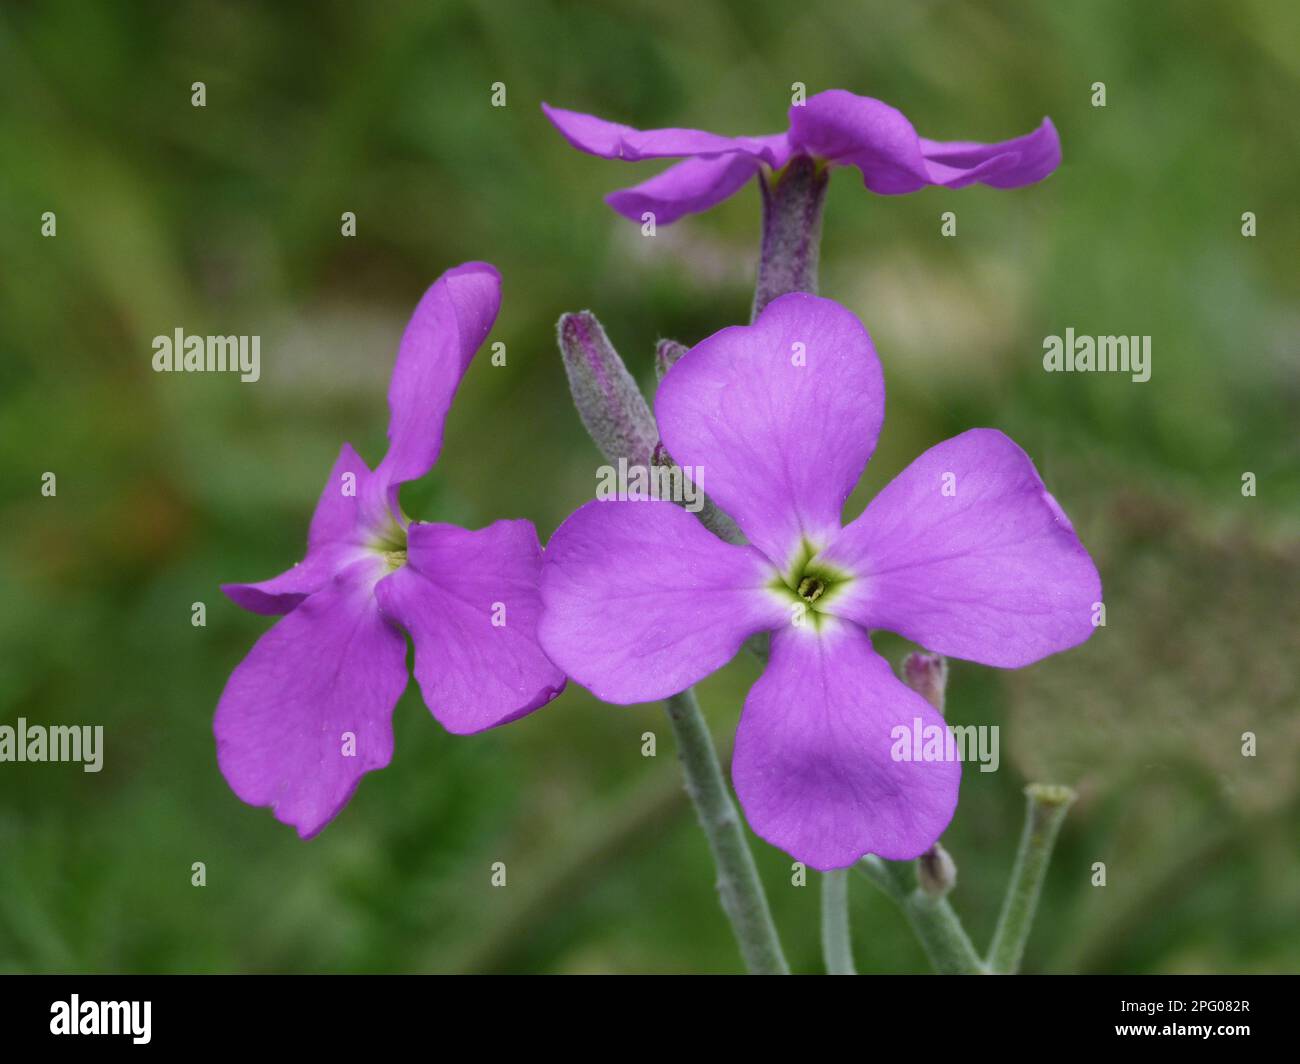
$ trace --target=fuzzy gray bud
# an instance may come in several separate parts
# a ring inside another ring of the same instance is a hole
[[[575,405],[586,429],[605,458],[612,463],[622,457],[632,464],[649,465],[659,438],[657,428],[650,409],[636,382],[613,347],[596,317],[587,311],[562,315],[558,324],[558,340]]]

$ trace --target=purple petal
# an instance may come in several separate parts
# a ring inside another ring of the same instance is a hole
[[[631,162],[649,159],[691,156],[709,157],[734,154],[741,154],[775,167],[783,165],[784,160],[778,161],[780,139],[768,136],[748,137],[728,137],[704,131],[684,128],[668,128],[642,131],[629,126],[607,121],[591,115],[555,108],[543,102],[542,111],[574,148],[597,156]]]
[[[379,561],[363,561],[349,567],[281,619],[260,638],[229,678],[217,709],[214,725],[220,769],[235,793],[248,804],[271,807],[278,820],[295,826],[303,839],[314,835],[344,807],[364,773],[388,765],[392,754],[391,712],[407,683],[405,640],[382,616],[373,598],[373,582],[382,570]],[[347,732],[354,736],[350,757]]]
[[[254,613],[268,615],[285,614],[322,587],[340,571],[362,557],[366,524],[359,517],[364,504],[376,505],[372,471],[349,444],[344,444],[318,500],[308,534],[308,550],[304,560],[278,576],[258,583],[235,583],[222,585],[222,591],[239,606]],[[381,512],[385,505],[380,497],[377,501]]]
[[[944,727],[943,719],[925,700],[898,681],[862,630],[851,624],[831,621],[820,629],[786,627],[773,635],[770,662],[748,696],[737,733],[732,766],[733,783],[751,827],[758,835],[810,866],[822,870],[845,867],[869,852],[894,861],[916,857],[934,843],[949,823],[956,807],[960,776],[959,761],[894,760],[897,727],[910,736],[919,728]]]
[[[537,584],[541,568],[541,547],[530,521],[502,521],[475,532],[444,524],[414,523],[408,527],[408,564],[381,579],[375,590],[382,610],[411,634],[415,647],[415,674],[430,712],[451,732],[458,734],[474,733],[521,717],[554,699],[564,687],[564,675],[548,660],[537,643],[536,628],[541,605]]]
[[[324,547],[310,549],[303,560],[277,576],[257,583],[233,583],[220,585],[224,594],[243,609],[260,615],[280,615],[290,612],[306,598],[321,588],[342,569],[361,558],[364,552],[349,545],[332,544]]]
[[[750,634],[787,623],[787,609],[764,587],[777,576],[756,550],[728,545],[704,529],[697,519],[669,501],[592,501],[577,510],[556,530],[545,552],[541,588],[544,610],[538,632],[545,651],[565,672],[604,701],[621,704],[649,701],[678,693],[727,663]]]
[[[495,320],[501,297],[499,273],[490,263],[470,262],[447,271],[425,292],[403,334],[389,388],[390,422],[388,432],[390,447],[375,474],[390,489],[390,504],[396,515],[396,486],[423,476],[435,464],[442,444],[444,421],[459,384],[478,348],[483,344]]]
[[[929,449],[892,481],[822,556],[860,577],[824,608],[868,627],[895,631],[936,653],[1014,669],[1086,641],[1093,632],[1092,613],[1102,594],[1098,572],[1055,499],[1048,493],[1028,456],[1001,432],[976,428]]]
[[[307,558],[279,576],[256,584],[224,584],[222,590],[241,607],[262,614],[282,614],[294,608],[341,569],[357,559],[359,547],[372,546],[374,540],[395,530],[400,517],[397,495],[398,485],[422,476],[435,464],[441,446],[444,422],[460,380],[493,325],[500,303],[500,277],[493,266],[473,261],[445,272],[424,294],[403,335],[389,388],[390,420],[388,453],[373,473],[351,446],[345,443],[319,499],[309,530]]]
[[[713,158],[689,158],[672,166],[663,172],[638,185],[612,193],[606,197],[606,203],[619,214],[633,221],[641,222],[646,211],[654,215],[656,225],[668,225],[687,214],[701,212],[728,198],[753,178],[760,164],[748,155],[728,155]]]
[[[802,538],[822,548],[839,532],[841,511],[875,446],[884,411],[884,389],[880,366],[867,332],[853,314],[829,299],[793,292],[770,302],[753,325],[726,328],[693,347],[668,373],[658,391],[656,409],[665,446],[679,464],[703,469],[701,488],[736,521],[751,542],[784,571],[800,551]]]
[[[909,120],[898,110],[878,100],[832,89],[809,98],[805,105],[790,107],[790,147],[838,165],[854,165],[861,171],[866,187],[880,194],[910,193],[931,184],[957,189],[978,181],[1002,189],[1036,182],[1051,173],[1060,163],[1060,145],[1055,129],[1047,119],[1034,133],[1012,140],[988,144],[969,142],[944,143],[920,139]]]
[[[995,144],[984,144],[969,142],[938,142],[920,138],[920,145],[936,183],[951,188],[958,188],[976,181],[997,188],[1019,187],[1041,181],[1059,167],[1061,160],[1061,148],[1058,134],[1050,118],[1045,118],[1039,127],[1030,134]]]

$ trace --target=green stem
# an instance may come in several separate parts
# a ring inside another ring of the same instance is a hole
[[[907,897],[903,911],[919,938],[925,951],[938,974],[987,974],[987,969],[980,959],[956,912],[947,900],[932,898],[918,888]]]
[[[685,788],[696,809],[717,868],[717,886],[723,908],[730,921],[748,971],[752,974],[789,974],[789,970],[776,931],[765,894],[741,822],[726,785],[711,736],[693,691],[689,689],[666,700],[668,715],[672,725],[685,778]]]
[[[916,885],[911,862],[889,862],[869,854],[854,866],[863,876],[899,905],[936,971],[942,974],[987,974],[987,969],[977,953],[959,918],[946,898],[935,898],[928,895]]]
[[[848,878],[845,869],[823,872],[821,890],[821,939],[827,974],[834,975],[856,975],[852,954],[848,910]]]
[[[1013,870],[990,948],[987,962],[991,971],[998,974],[1013,974],[1019,969],[1024,947],[1030,931],[1046,871],[1060,826],[1076,795],[1069,787],[1031,783],[1025,790],[1027,801],[1025,821]]]

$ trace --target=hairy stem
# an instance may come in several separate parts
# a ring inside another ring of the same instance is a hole
[[[789,970],[776,931],[765,894],[741,822],[726,785],[711,736],[692,689],[666,699],[667,712],[672,725],[685,778],[685,787],[697,811],[717,868],[717,886],[723,908],[730,921],[748,972],[752,974],[789,974]]]
[[[823,872],[821,888],[821,940],[827,975],[856,975],[852,954],[848,909],[848,877],[845,869]]]
[[[693,693],[688,690],[667,700],[668,714],[676,736],[685,776],[685,787],[696,808],[716,864],[721,902],[735,932],[748,971],[759,973],[789,973],[740,820],[723,778],[716,750]],[[623,461],[648,467],[673,463],[661,444],[652,413],[636,383],[593,314],[587,311],[560,317],[558,339],[574,401],[586,429],[609,462]],[[742,539],[732,520],[710,504],[697,516],[724,539]],[[685,349],[670,341],[660,343],[656,359],[665,373]]]
[[[943,974],[987,974],[987,968],[978,955],[958,916],[946,898],[931,897],[916,885],[911,862],[889,862],[869,854],[853,866],[901,908],[936,972]]]
[[[763,211],[762,237],[752,318],[756,318],[767,304],[779,296],[795,290],[817,294],[819,255],[824,201],[828,182],[828,168],[806,156],[794,156],[781,171],[758,175]]]
[[[992,972],[999,974],[1013,974],[1018,970],[1026,941],[1030,932],[1041,889],[1057,834],[1066,814],[1077,795],[1069,787],[1031,783],[1025,790],[1027,800],[1025,821],[1013,870],[990,948],[987,963]]]

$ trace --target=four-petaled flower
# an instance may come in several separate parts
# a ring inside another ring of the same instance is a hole
[[[285,615],[261,637],[230,676],[216,711],[214,725],[220,769],[236,794],[250,804],[268,806],[305,839],[320,831],[347,802],[365,772],[386,766],[393,755],[392,710],[408,683],[405,629],[415,645],[415,674],[429,710],[453,734],[472,733],[516,719],[554,699],[565,679],[536,645],[541,547],[531,522],[507,519],[473,532],[450,525],[407,521],[398,504],[399,486],[425,475],[438,460],[445,418],[462,377],[491,328],[500,305],[500,275],[486,263],[467,263],[446,272],[422,297],[402,337],[389,390],[389,450],[374,471],[345,443],[312,515],[306,559],[281,575],[261,583],[224,585],[223,590],[235,603],[258,614]]]
[[[910,193],[931,184],[956,189],[977,182],[1001,189],[1039,182],[1058,167],[1061,157],[1059,139],[1050,118],[1026,136],[996,143],[942,142],[921,138],[903,113],[879,100],[830,89],[789,108],[789,128],[785,133],[748,137],[729,137],[700,130],[673,128],[642,131],[593,116],[542,105],[546,116],[575,148],[600,157],[630,161],[682,157],[686,159],[641,184],[609,194],[605,201],[621,215],[638,222],[650,211],[658,224],[668,224],[687,214],[703,211],[730,197],[765,167],[779,171],[794,157],[804,155],[832,166],[853,165],[861,171],[867,189],[880,194]]]
[[[852,313],[830,300],[793,292],[771,302],[753,325],[726,328],[694,347],[669,371],[658,391],[656,411],[666,451],[685,468],[707,470],[710,495],[737,522],[749,544],[728,545],[671,502],[591,501],[569,517],[550,540],[543,563],[539,639],[552,660],[601,699],[614,703],[645,702],[677,693],[726,664],[751,634],[771,631],[770,659],[743,706],[732,763],[733,785],[757,834],[819,870],[847,866],[868,852],[892,859],[915,858],[939,837],[955,810],[961,767],[953,760],[896,760],[897,729],[943,727],[943,720],[924,699],[900,682],[872,646],[869,629],[889,629],[938,653],[1011,669],[1087,640],[1100,593],[1099,573],[1024,451],[1000,432],[977,428],[934,446],[911,464],[844,528],[840,513],[874,449],[884,412],[883,377],[869,335]]]

